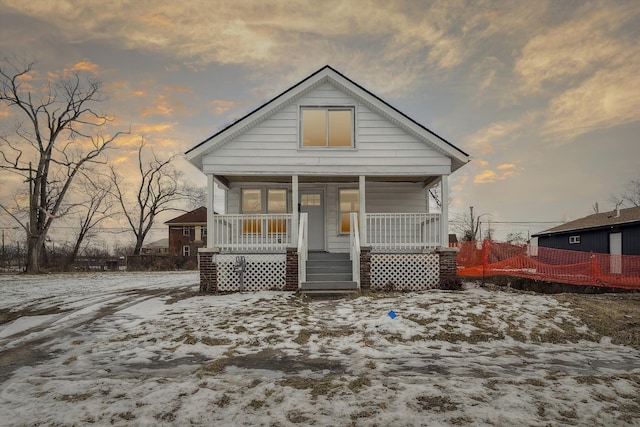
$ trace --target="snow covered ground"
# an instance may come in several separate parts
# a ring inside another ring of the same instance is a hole
[[[640,421],[640,353],[635,349],[618,345],[590,330],[565,305],[548,296],[490,290],[469,285],[463,292],[438,291],[395,295],[379,294],[337,299],[305,299],[286,293],[269,292],[208,296],[197,296],[197,273],[122,273],[0,277],[0,425],[333,425],[429,425],[638,425]]]

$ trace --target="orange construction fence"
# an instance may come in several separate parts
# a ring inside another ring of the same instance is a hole
[[[630,255],[614,255],[566,250],[485,240],[481,242],[462,242],[451,245],[460,248],[457,257],[458,276],[479,278],[500,275],[506,275],[576,285],[609,287],[640,290],[640,256]]]

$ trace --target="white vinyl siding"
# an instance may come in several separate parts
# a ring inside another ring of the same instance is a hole
[[[229,174],[266,174],[289,175],[293,174],[348,175],[438,175],[451,173],[451,159],[408,133],[355,99],[348,96],[329,84],[324,84],[228,142],[216,150],[215,154],[204,157],[204,173]],[[299,119],[301,106],[329,106],[355,107],[355,149],[339,150],[306,149],[299,147]]]

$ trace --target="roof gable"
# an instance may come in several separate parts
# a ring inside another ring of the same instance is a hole
[[[250,128],[258,124],[323,84],[329,83],[374,111],[404,130],[420,139],[451,159],[451,170],[454,171],[469,161],[469,155],[451,143],[404,114],[377,96],[337,71],[328,65],[317,71],[277,96],[195,146],[185,153],[188,160],[202,170],[202,158],[215,150]]]
[[[201,205],[201,207],[181,215],[165,222],[165,224],[172,225],[192,224],[197,223],[207,223],[207,208]]]
[[[533,237],[539,236],[547,234],[551,234],[596,228],[625,224],[640,223],[640,207],[632,207],[634,208],[620,209],[618,216],[616,211],[603,213],[594,214],[568,222],[539,233],[534,234]]]

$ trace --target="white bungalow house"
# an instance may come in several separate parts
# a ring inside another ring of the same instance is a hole
[[[423,290],[435,287],[442,280],[455,276],[455,253],[448,248],[448,176],[470,160],[467,154],[329,66],[325,66],[266,103],[186,152],[187,159],[208,177],[207,247],[199,250],[201,291],[220,291],[276,289],[308,292],[332,290],[385,289]],[[224,189],[225,215],[212,215],[215,183]],[[430,211],[428,191],[441,183],[439,212]]]

